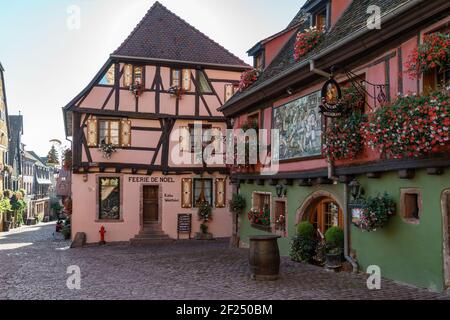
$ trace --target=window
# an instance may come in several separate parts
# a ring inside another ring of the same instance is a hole
[[[258,54],[254,57],[254,68],[257,69],[261,70],[264,69],[264,52],[262,52]]]
[[[287,205],[286,200],[275,200],[275,216],[274,214],[275,222],[275,233],[276,233],[284,237],[287,236]]]
[[[199,71],[198,74],[198,79],[197,79],[199,86],[199,91],[202,93],[212,93],[212,89],[208,81],[204,72],[203,71]]]
[[[190,91],[191,89],[191,73],[189,69],[181,69],[183,70],[177,69],[172,69],[171,72],[171,87],[176,87],[180,88],[180,87],[185,91]]]
[[[172,69],[171,74],[171,87],[180,87],[181,83],[181,70],[176,69]]]
[[[112,64],[111,66],[100,81],[99,84],[104,85],[114,85],[115,79],[115,64]]]
[[[260,123],[259,122],[259,113],[254,113],[256,114],[249,115],[247,121],[248,119],[248,123],[250,127],[251,128],[255,128],[253,127],[259,128]]]
[[[100,144],[106,143],[107,144],[111,144],[115,146],[119,146],[120,142],[120,121],[116,120],[100,120],[98,121],[99,127],[99,140]]]
[[[270,212],[271,206],[271,193],[257,192],[253,193],[252,201],[253,221],[251,221],[252,225],[257,226],[261,226],[262,230],[269,231],[271,224],[271,216]]]
[[[124,71],[123,82],[124,87],[129,87],[133,85],[133,84],[137,85],[144,86],[144,67],[142,66],[134,66],[130,64],[126,64],[124,67]]]
[[[212,179],[194,179],[194,201],[195,207],[198,207],[200,203],[207,201],[212,207],[213,205],[213,199],[212,192],[213,186],[212,188],[213,183]]]
[[[420,189],[401,189],[401,212],[403,217],[406,222],[411,223],[419,223],[420,218],[422,209],[422,200],[421,193]]]
[[[120,178],[116,177],[99,177],[99,220],[120,220]]]
[[[211,143],[212,138],[211,133],[212,125],[209,125],[205,124],[203,125],[202,126],[202,139],[201,144],[203,147],[203,143]],[[196,134],[195,125],[191,124],[189,126],[189,137],[190,135],[189,141],[190,139],[191,152],[195,152],[195,149],[196,137],[198,141],[199,137],[194,134]]]
[[[325,29],[327,24],[326,21],[327,17],[326,13],[326,9],[324,9],[316,14],[315,19],[315,25],[319,30],[323,30]]]

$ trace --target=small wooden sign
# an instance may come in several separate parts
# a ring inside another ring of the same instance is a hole
[[[339,84],[332,78],[326,82],[323,87],[321,92],[322,98],[322,104],[320,107],[320,111],[325,117],[336,118],[342,116],[342,92]]]
[[[178,238],[179,239],[180,234],[189,234],[189,239],[191,239],[192,225],[192,214],[178,214],[178,222],[177,226]]]

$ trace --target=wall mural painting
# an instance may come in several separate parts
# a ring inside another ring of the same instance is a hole
[[[280,129],[280,148],[278,156],[279,160],[286,160],[298,158],[312,157],[321,155],[322,141],[322,118],[319,112],[319,108],[321,101],[321,92],[316,92],[307,96],[295,100],[275,109],[273,116],[274,122],[273,129]]]

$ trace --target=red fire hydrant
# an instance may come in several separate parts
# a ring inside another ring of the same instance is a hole
[[[105,239],[105,235],[106,231],[104,226],[102,226],[99,231],[100,235],[100,239],[101,237],[99,244],[101,245],[105,245],[106,243]]]

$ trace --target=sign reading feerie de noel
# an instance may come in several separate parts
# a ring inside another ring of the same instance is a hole
[[[128,181],[132,183],[175,183],[175,182],[174,178],[170,177],[150,177],[146,176],[144,177],[129,177]]]

